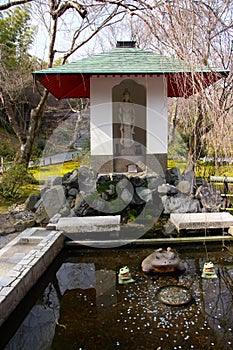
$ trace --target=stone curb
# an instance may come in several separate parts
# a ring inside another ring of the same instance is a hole
[[[50,231],[43,228],[31,228],[26,230],[0,250],[0,325],[6,320],[16,307],[42,275],[50,264],[51,264],[55,257],[62,249],[64,245],[64,237],[61,231]],[[4,273],[4,266],[8,268]],[[11,263],[13,268],[9,267]],[[24,249],[26,253],[23,253]],[[16,260],[14,264],[14,259]]]

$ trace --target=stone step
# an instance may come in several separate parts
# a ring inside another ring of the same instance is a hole
[[[97,216],[75,217],[68,217],[60,218],[56,225],[56,229],[64,232],[65,233],[84,233],[88,232],[119,231],[120,229],[120,215],[116,215],[112,216]]]
[[[213,212],[209,213],[208,212],[204,213],[172,213],[170,216],[170,221],[176,228],[179,231],[183,229],[186,230],[211,229],[215,229],[228,228],[233,226],[233,215],[227,212]]]

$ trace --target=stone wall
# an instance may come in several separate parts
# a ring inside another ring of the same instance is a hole
[[[45,224],[61,217],[90,216],[103,215],[121,215],[121,221],[125,223],[139,215],[147,205],[147,210],[146,214],[151,217],[158,217],[163,214],[194,212],[202,212],[219,211],[222,204],[222,199],[219,193],[214,190],[213,187],[204,181],[197,183],[193,172],[188,172],[182,175],[177,167],[166,171],[165,175],[143,173],[108,174],[106,175],[96,174],[94,170],[88,167],[84,166],[79,169],[76,169],[62,177],[52,177],[48,178],[39,196],[31,195],[26,202],[26,208],[35,212],[35,221],[40,224]]]

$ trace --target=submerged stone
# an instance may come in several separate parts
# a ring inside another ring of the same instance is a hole
[[[189,290],[186,287],[178,285],[169,285],[167,286],[161,287],[157,295],[159,300],[163,302],[164,304],[172,306],[180,306],[185,305],[189,303],[193,300],[193,297]]]

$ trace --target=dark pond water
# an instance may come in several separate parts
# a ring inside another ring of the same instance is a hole
[[[121,349],[125,350],[142,349],[154,350],[196,349],[214,349],[229,350],[233,348],[233,258],[230,252],[219,247],[207,246],[208,257],[203,245],[193,245],[188,248],[183,246],[175,247],[186,267],[186,271],[181,276],[156,276],[152,278],[144,275],[141,270],[141,261],[156,248],[134,247],[108,250],[82,249],[72,250],[71,254],[67,254],[57,269],[51,276],[51,280],[45,285],[43,291],[28,313],[4,349],[9,350],[15,349],[30,350],[60,349],[79,350]],[[193,302],[185,306],[168,306],[158,299],[159,288],[167,285],[180,285],[188,287],[193,297]],[[134,283],[119,285],[117,276],[119,269],[125,265],[129,267],[135,281]],[[205,279],[201,278],[202,267],[207,260],[214,261],[217,279]],[[19,309],[18,314],[23,315],[24,311]],[[11,322],[16,324],[16,318]]]

